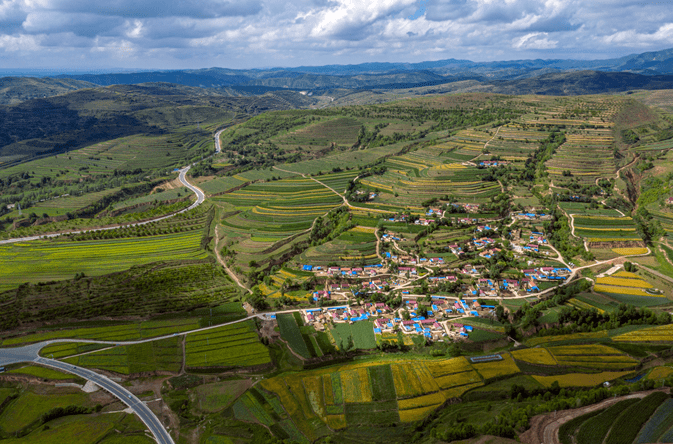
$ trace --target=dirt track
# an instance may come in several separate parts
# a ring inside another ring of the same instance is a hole
[[[668,389],[659,389],[648,391],[635,393],[620,397],[607,399],[599,403],[576,409],[562,411],[533,417],[530,421],[531,428],[519,436],[521,442],[529,444],[560,444],[558,433],[560,426],[577,417],[593,411],[602,409],[622,400],[633,398],[642,398],[651,393],[657,391],[668,391]]]

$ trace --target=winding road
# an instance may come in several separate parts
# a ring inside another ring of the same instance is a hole
[[[37,358],[33,362],[76,375],[94,383],[119,399],[136,413],[140,419],[147,427],[154,436],[156,441],[160,444],[174,444],[174,441],[154,413],[150,410],[148,406],[134,395],[123,387],[104,376],[87,369],[75,366],[51,359],[41,358]]]
[[[20,347],[6,348],[0,349],[0,367],[18,363],[31,362],[53,368],[76,375],[99,386],[120,400],[134,411],[154,436],[158,444],[174,444],[173,440],[154,413],[140,400],[124,387],[105,376],[82,367],[39,356],[40,350],[49,344],[72,342],[106,344],[113,346],[138,344],[166,339],[171,337],[204,331],[246,321],[256,317],[265,320],[265,314],[258,314],[223,324],[196,329],[188,332],[167,335],[136,341],[106,341],[79,339],[61,339],[45,341]]]
[[[25,242],[43,239],[54,238],[62,235],[79,234],[87,232],[95,232],[112,230],[129,227],[140,226],[164,220],[193,209],[202,204],[205,199],[205,193],[199,188],[193,185],[187,181],[186,175],[192,166],[221,152],[220,136],[222,132],[226,130],[226,128],[219,131],[215,134],[215,153],[199,161],[193,163],[180,169],[178,178],[182,184],[196,195],[196,201],[186,208],[171,214],[139,222],[89,229],[75,230],[25,237],[0,240],[0,245],[21,242]]]
[[[165,336],[138,341],[97,341],[76,339],[72,340],[56,340],[43,342],[21,347],[0,349],[0,366],[4,366],[17,363],[32,362],[76,375],[94,383],[116,397],[133,410],[147,427],[159,444],[174,444],[173,439],[153,412],[139,399],[121,385],[114,382],[105,376],[84,368],[52,359],[43,358],[39,356],[40,349],[52,343],[65,342],[83,342],[116,345],[128,345],[164,339],[175,335]],[[112,230],[132,226],[139,226],[164,220],[193,209],[202,204],[205,199],[205,193],[199,188],[187,181],[186,174],[198,161],[179,170],[179,181],[196,195],[196,200],[189,207],[174,213],[149,220],[128,224],[105,227],[95,229],[70,231],[19,238],[1,240],[0,245],[42,239],[53,238],[65,234],[79,234],[84,232]],[[222,129],[215,134],[215,153],[209,157],[221,152],[220,135],[226,129]],[[201,331],[219,327],[220,325],[191,331],[194,332]],[[232,323],[244,321],[252,317],[248,317]]]

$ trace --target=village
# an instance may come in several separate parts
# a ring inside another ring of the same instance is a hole
[[[518,228],[507,232],[507,240],[498,226],[470,218],[457,222],[472,224],[474,236],[466,241],[447,243],[446,249],[459,260],[450,262],[439,256],[426,257],[404,251],[398,246],[405,238],[391,230],[380,236],[382,244],[392,247],[381,255],[382,263],[352,267],[302,265],[302,270],[311,272],[326,282],[324,288],[313,291],[313,301],[321,307],[302,310],[303,317],[319,331],[325,330],[327,324],[350,323],[366,320],[373,321],[375,335],[400,332],[407,335],[421,335],[433,341],[468,339],[473,327],[460,323],[460,319],[475,318],[496,319],[494,306],[509,299],[535,298],[536,294],[565,282],[572,274],[571,269],[556,259],[559,254],[550,245],[545,235],[533,227]],[[483,262],[508,255],[514,258],[516,263],[525,263],[527,267],[497,278],[490,276],[489,269]],[[523,222],[546,220],[547,215],[538,213],[521,213],[514,220]],[[399,308],[390,308],[382,299],[398,296],[403,302]],[[389,221],[409,223],[412,219],[407,215],[398,215]],[[427,214],[443,217],[445,210],[430,208]],[[414,219],[414,225],[427,225],[436,219]],[[471,212],[478,211],[478,205],[467,205]],[[468,256],[474,260],[460,261]],[[345,305],[330,306],[339,302]]]

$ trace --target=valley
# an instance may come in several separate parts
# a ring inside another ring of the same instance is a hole
[[[672,367],[673,250],[667,238],[673,226],[671,90],[573,96],[471,92],[412,95],[374,103],[350,104],[302,95],[286,104],[282,95],[226,97],[208,89],[163,84],[135,86],[88,87],[49,99],[53,105],[77,110],[57,133],[13,134],[3,146],[0,174],[0,441],[59,443],[77,431],[81,443],[150,442],[198,443],[335,442],[481,442],[491,436],[494,442],[669,442],[673,423],[669,410]],[[75,144],[57,145],[67,138],[76,138],[84,117],[113,130]],[[13,115],[45,104],[22,101]],[[123,116],[133,116],[133,125],[117,126]]]

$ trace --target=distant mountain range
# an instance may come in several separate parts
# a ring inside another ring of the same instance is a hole
[[[222,68],[59,75],[54,77],[9,77],[0,79],[0,105],[15,104],[29,99],[50,97],[78,89],[114,85],[131,85],[162,82],[210,90],[209,94],[231,97],[259,95],[276,91],[304,91],[313,95],[325,95],[334,90],[365,91],[397,90],[426,88],[430,91],[485,91],[512,94],[532,94],[571,95],[620,92],[636,89],[673,89],[673,48],[607,60],[526,60],[481,62],[453,59],[415,63],[368,63],[356,65],[301,66],[294,68],[246,69],[241,70]]]
[[[147,71],[132,73],[119,73],[63,75],[56,77],[81,80],[104,86],[115,84],[134,84],[150,82],[165,82],[206,88],[245,87],[263,87],[277,89],[302,89],[311,90],[331,88],[361,89],[407,87],[417,84],[438,84],[471,79],[486,83],[498,80],[516,80],[561,72],[589,70],[607,72],[626,72],[650,76],[657,75],[673,74],[673,48],[661,51],[636,54],[614,59],[602,60],[526,60],[483,62],[453,59],[416,63],[369,63],[353,65],[302,66],[293,68],[280,68],[239,70],[223,68],[213,68],[192,70]]]

